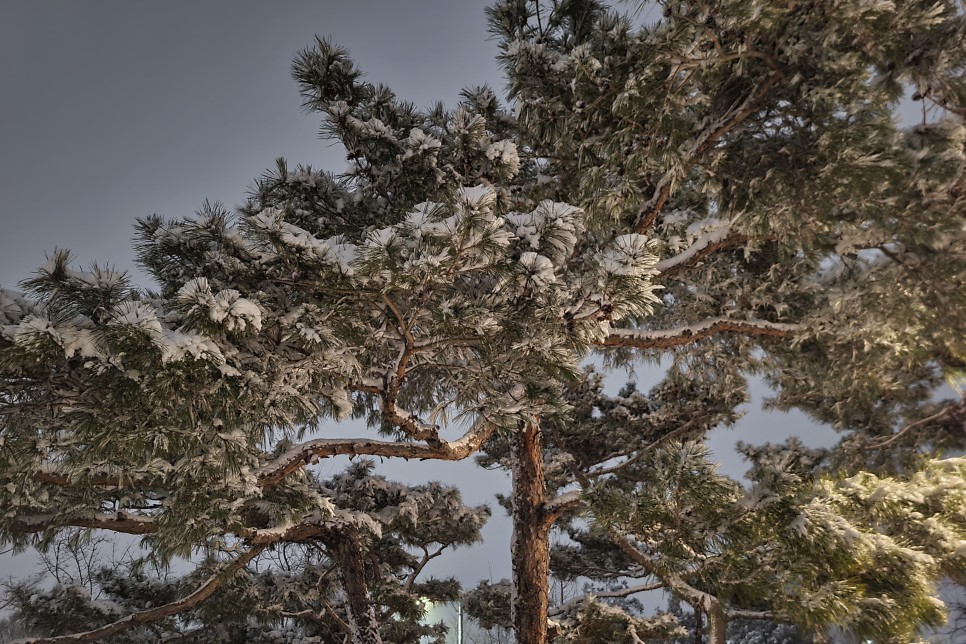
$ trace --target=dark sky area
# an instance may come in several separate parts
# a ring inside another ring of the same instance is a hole
[[[494,60],[496,46],[487,33],[482,3],[468,0],[301,1],[207,0],[3,0],[0,11],[0,286],[11,289],[34,271],[55,248],[71,248],[79,264],[108,263],[133,272],[137,284],[150,285],[134,266],[130,241],[135,218],[156,212],[170,218],[192,214],[206,198],[232,207],[241,203],[251,182],[279,157],[339,172],[346,164],[340,149],[317,138],[319,119],[303,112],[290,69],[291,57],[320,34],[347,47],[370,80],[388,84],[402,97],[424,107],[438,100],[454,105],[461,87],[485,83],[502,90],[501,76]],[[508,487],[503,473],[485,472],[471,463],[396,463],[380,465],[379,473],[414,482],[438,479],[458,484],[471,504],[490,503],[495,515],[486,530],[487,545],[458,551],[435,567],[434,574],[457,574],[466,582],[508,576],[509,526],[492,494]],[[711,441],[727,473],[739,476],[745,469],[730,448],[738,437],[751,442],[780,441],[794,433],[808,433],[808,445],[830,441],[831,430],[813,428],[803,416],[752,412],[736,430],[716,432]],[[0,554],[0,577],[32,571],[33,559]],[[635,375],[646,390],[655,372],[642,369]],[[329,475],[341,466],[330,461],[322,470]],[[619,373],[612,382],[618,387],[627,376]]]

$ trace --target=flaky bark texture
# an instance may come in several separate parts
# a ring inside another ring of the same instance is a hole
[[[342,577],[352,632],[352,644],[382,644],[374,609],[370,596],[364,570],[364,553],[358,532],[354,527],[334,532],[325,541],[334,559],[338,562]]]
[[[514,591],[512,605],[512,618],[517,641],[523,644],[545,644],[548,640],[547,624],[548,620],[549,537],[551,522],[546,511],[547,492],[545,487],[542,454],[542,435],[538,420],[524,426],[513,439],[512,501],[513,513],[513,540],[511,549]]]
[[[726,644],[727,616],[723,607],[720,603],[715,602],[707,612],[709,629],[709,636],[710,644]]]

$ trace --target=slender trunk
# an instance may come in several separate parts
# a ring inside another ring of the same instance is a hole
[[[365,556],[358,531],[352,527],[337,531],[326,542],[333,557],[337,562],[341,573],[346,597],[353,644],[382,644],[374,608],[369,594],[364,567]]]
[[[513,577],[512,617],[517,643],[522,644],[546,644],[547,640],[550,522],[544,510],[547,499],[543,467],[541,431],[538,420],[526,424],[512,439],[513,466],[512,471],[513,536],[511,550]]]
[[[694,644],[703,644],[703,618],[702,620],[703,613],[700,606],[695,606],[694,609],[695,625],[694,640]]]

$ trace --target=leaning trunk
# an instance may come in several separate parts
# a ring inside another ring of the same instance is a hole
[[[547,622],[548,614],[549,547],[551,522],[547,517],[545,506],[547,499],[543,468],[541,431],[538,420],[527,424],[512,438],[512,456],[513,460],[512,481],[513,536],[511,550],[513,577],[512,618],[517,641],[521,644],[545,644],[548,640]]]
[[[348,610],[353,644],[382,644],[378,626],[365,575],[364,564],[365,555],[358,532],[354,527],[340,531],[325,541],[341,572]]]

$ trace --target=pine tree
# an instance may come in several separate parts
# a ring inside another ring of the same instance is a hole
[[[580,211],[566,204],[515,200],[512,184],[520,169],[514,143],[500,134],[508,122],[489,90],[473,91],[456,111],[419,112],[380,87],[363,82],[343,51],[322,40],[297,58],[294,68],[308,106],[324,113],[327,130],[349,149],[356,172],[339,178],[303,167],[290,170],[283,161],[261,179],[250,202],[235,219],[218,206],[206,205],[197,217],[168,222],[155,216],[139,222],[137,248],[141,263],[157,282],[158,292],[133,291],[124,276],[105,268],[75,269],[67,252],[58,252],[26,285],[28,296],[4,293],[2,350],[4,427],[0,535],[22,547],[37,533],[44,545],[69,525],[146,536],[161,559],[202,550],[226,552],[224,564],[190,595],[137,618],[154,621],[194,607],[271,545],[322,539],[341,567],[353,636],[359,643],[380,641],[369,590],[363,582],[360,514],[334,505],[331,495],[313,485],[304,467],[319,458],[342,454],[455,460],[471,455],[494,431],[532,433],[540,417],[564,412],[560,380],[572,377],[587,346],[607,333],[608,321],[596,307],[574,320],[589,296],[608,300],[608,317],[644,313],[656,301],[650,279],[656,260],[649,241],[633,233],[584,248],[580,267],[569,262],[583,233]],[[360,413],[393,440],[303,439],[322,422]],[[135,624],[129,620],[97,631],[104,634]]]
[[[136,241],[140,262],[157,283],[157,292],[140,292],[110,268],[79,269],[60,251],[17,293],[0,294],[0,539],[24,546],[36,535],[47,545],[69,526],[143,534],[161,559],[201,549],[221,553],[219,567],[193,592],[145,616],[163,619],[198,605],[269,547],[292,541],[331,538],[355,642],[382,641],[360,551],[365,511],[338,506],[305,470],[312,461],[340,454],[458,460],[487,446],[512,471],[514,523],[512,621],[520,642],[548,642],[549,536],[555,521],[591,501],[598,525],[621,530],[622,556],[632,558],[640,528],[623,501],[638,493],[659,512],[650,489],[605,490],[621,470],[650,472],[680,444],[697,446],[710,428],[733,419],[752,373],[774,386],[778,408],[798,407],[845,432],[831,460],[854,476],[872,466],[906,477],[920,453],[962,446],[963,401],[935,401],[936,386],[963,368],[964,140],[966,38],[961,10],[954,2],[665,1],[661,18],[625,19],[593,0],[553,2],[506,0],[488,11],[509,79],[515,117],[485,88],[468,90],[457,109],[418,109],[363,78],[345,51],[322,39],[296,57],[294,70],[307,109],[323,116],[323,134],[344,144],[353,170],[338,176],[281,161],[258,181],[250,201],[235,214],[207,203],[195,218],[141,220]],[[639,357],[672,365],[638,436],[626,422],[575,432],[572,390],[582,386],[581,363],[593,350],[617,365]],[[635,637],[652,622],[631,622],[593,602],[563,638]],[[908,131],[899,129],[892,113],[906,83],[933,114]],[[388,439],[332,439],[327,423],[356,414]],[[831,510],[879,521],[819,485]],[[723,500],[734,501],[737,490],[705,469],[702,480]],[[935,619],[915,580],[908,581],[917,602],[908,621]],[[688,553],[672,542],[660,556],[681,563]],[[582,444],[546,443],[554,431]],[[544,458],[553,449],[568,452],[573,461]],[[722,603],[701,603],[721,617]],[[604,484],[594,492],[581,477]]]

